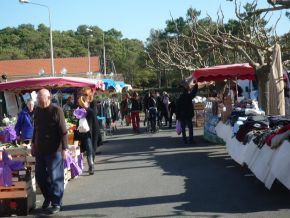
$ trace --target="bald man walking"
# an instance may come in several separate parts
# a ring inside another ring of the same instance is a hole
[[[51,97],[50,92],[46,89],[41,89],[37,94],[37,101],[38,105],[35,110],[34,119],[34,130],[32,142],[32,153],[35,157],[36,161],[35,172],[36,180],[44,197],[44,201],[42,207],[43,210],[51,214],[56,214],[61,210],[63,193],[64,193],[64,160],[66,157],[66,151],[68,142],[67,135],[67,131],[64,114],[62,109],[56,105],[51,103]]]

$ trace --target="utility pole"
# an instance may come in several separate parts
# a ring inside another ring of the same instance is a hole
[[[86,30],[88,34],[88,40],[87,38],[88,42],[87,41],[88,45],[88,73],[90,76],[91,72],[91,60],[90,45],[90,38],[94,36],[91,34],[90,34],[92,31],[92,29],[88,28]]]
[[[91,66],[90,61],[91,63],[90,58],[90,51],[89,38],[88,39],[88,70],[89,74],[91,71],[91,67],[90,64]]]
[[[104,34],[104,31],[103,34],[103,55],[104,69],[104,74],[106,77],[106,61],[105,48]]]
[[[43,7],[44,7],[48,10],[49,20],[50,36],[50,51],[51,55],[50,53],[51,59],[51,76],[54,77],[55,77],[55,73],[54,60],[53,43],[52,33],[51,16],[50,8],[47,5],[35,3],[33,2],[28,1],[30,0],[19,0],[20,3],[23,3],[37,5]]]

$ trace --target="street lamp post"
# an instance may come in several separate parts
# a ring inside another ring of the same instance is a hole
[[[51,73],[54,78],[55,75],[54,61],[53,46],[52,32],[51,21],[51,15],[49,7],[47,5],[35,3],[33,2],[28,1],[30,0],[19,0],[20,3],[27,3],[31,4],[36,5],[47,8],[49,16],[49,20],[50,34],[50,45],[51,61]]]
[[[91,72],[91,64],[90,61],[91,63],[90,58],[90,50],[89,37],[88,40],[88,72]]]
[[[105,52],[106,54],[105,47],[105,41],[104,37],[105,39],[104,33],[103,31],[103,54],[104,68],[104,74],[106,77],[106,55]]]
[[[86,29],[86,30],[89,34],[88,39],[88,71],[90,75],[91,71],[91,61],[90,57],[91,59],[90,48],[90,37],[93,37],[93,35],[89,33],[92,32],[93,31],[89,28]]]

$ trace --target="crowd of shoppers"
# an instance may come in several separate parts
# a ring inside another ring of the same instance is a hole
[[[18,119],[15,128],[18,140],[27,143],[31,142],[32,154],[35,158],[36,162],[35,171],[36,180],[44,197],[44,201],[42,205],[42,209],[52,214],[58,213],[61,209],[64,190],[64,161],[68,146],[68,134],[66,124],[65,117],[72,114],[76,115],[78,110],[83,110],[83,117],[79,117],[76,126],[75,139],[79,141],[81,152],[86,155],[89,176],[94,174],[94,163],[97,147],[102,144],[102,137],[98,120],[99,109],[94,90],[90,88],[84,88],[79,92],[76,103],[72,96],[68,97],[66,103],[61,107],[52,102],[52,96],[48,89],[41,89],[37,94],[37,105],[35,108],[33,100],[29,99],[22,110],[18,115]],[[182,136],[184,143],[194,143],[192,121],[194,114],[192,101],[196,94],[198,87],[197,83],[193,86],[184,86],[182,94],[177,99],[165,92],[161,95],[157,92],[151,91],[146,93],[142,99],[136,91],[130,94],[125,93],[120,104],[120,116],[115,116],[115,122],[121,116],[121,123],[125,120],[126,126],[132,124],[133,132],[140,133],[140,113],[144,111],[144,126],[147,126],[147,130],[153,133],[157,131],[161,127],[165,127],[172,128],[174,113],[181,124],[182,130]],[[186,136],[186,126],[189,130],[189,137]]]

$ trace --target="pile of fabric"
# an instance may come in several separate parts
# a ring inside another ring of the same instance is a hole
[[[219,122],[215,128],[217,135],[223,139],[226,143],[226,147],[230,156],[234,160],[241,165],[246,165],[260,181],[264,183],[266,187],[270,189],[275,179],[277,179],[289,189],[290,189],[290,177],[289,173],[290,167],[290,119],[282,116],[266,116],[263,112],[256,108],[239,107],[234,109],[230,117],[226,123]]]

